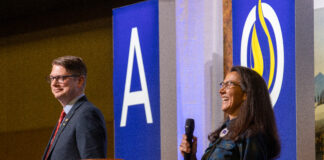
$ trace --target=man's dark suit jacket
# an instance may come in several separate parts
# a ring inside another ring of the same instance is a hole
[[[62,121],[61,126],[57,132],[56,137],[49,152],[48,160],[73,160],[77,159],[98,158],[106,158],[107,146],[107,137],[105,123],[102,113],[94,105],[89,102],[85,96],[83,96],[75,103],[69,112]],[[44,160],[51,140],[54,134],[56,128],[54,128],[53,132],[42,159]]]

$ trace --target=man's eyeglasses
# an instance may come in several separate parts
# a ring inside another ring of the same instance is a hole
[[[48,83],[52,83],[55,79],[58,83],[63,83],[65,80],[66,79],[70,77],[78,77],[81,75],[60,75],[58,76],[47,76],[46,79]]]
[[[232,81],[228,81],[226,82],[222,82],[219,84],[221,88],[223,88],[227,89],[231,88],[235,86],[240,86],[242,88],[240,84]]]

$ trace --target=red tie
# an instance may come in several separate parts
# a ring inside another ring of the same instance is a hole
[[[63,109],[62,111],[58,122],[54,135],[53,136],[50,144],[47,151],[45,160],[47,160],[49,152],[51,148],[53,141],[54,143],[55,137],[56,135],[61,123],[64,118],[66,114]]]

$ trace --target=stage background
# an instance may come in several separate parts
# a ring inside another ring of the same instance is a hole
[[[10,160],[23,159],[32,160],[41,159],[53,129],[59,117],[62,108],[57,100],[51,94],[50,87],[44,78],[51,72],[51,61],[56,57],[69,54],[82,57],[86,63],[88,68],[88,75],[86,91],[87,97],[103,112],[107,126],[108,138],[108,157],[114,157],[113,107],[112,82],[112,69],[113,65],[112,44],[112,8],[118,7],[140,1],[138,0],[129,0],[125,1],[115,0],[108,1],[92,0],[67,0],[63,1],[51,0],[44,1],[40,0],[26,0],[22,1],[10,0],[2,0],[0,7],[0,19],[2,23],[0,27],[0,86],[1,91],[0,96],[0,159]]]
[[[60,105],[53,97],[45,80],[50,71],[50,63],[53,58],[67,54],[73,54],[81,56],[85,59],[89,69],[89,77],[86,92],[90,100],[102,110],[106,120],[108,132],[108,156],[113,157],[113,124],[112,75],[112,58],[112,20],[111,16],[112,8],[123,6],[140,1],[132,0],[114,0],[103,3],[98,0],[68,0],[64,1],[50,0],[45,1],[37,0],[3,0],[0,6],[0,17],[4,23],[0,27],[0,71],[1,75],[0,82],[1,86],[0,101],[0,157],[9,160],[21,159],[22,155],[26,159],[40,159],[59,115]],[[223,0],[224,26],[224,72],[227,73],[232,63],[231,34],[231,0]],[[305,124],[311,125],[308,121],[309,117],[305,117]],[[314,135],[306,131],[305,136]],[[313,4],[309,1],[305,1],[306,5]],[[171,32],[174,36],[176,31]],[[312,154],[312,152],[307,152],[306,154]],[[174,146],[175,150],[179,146]],[[169,154],[167,152],[161,156]],[[306,140],[305,144],[310,143]]]

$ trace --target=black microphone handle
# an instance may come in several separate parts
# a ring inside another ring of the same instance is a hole
[[[188,143],[189,143],[190,147],[190,153],[184,153],[184,160],[191,160],[192,150],[192,141],[193,135],[191,134],[186,134]]]
[[[185,133],[187,137],[187,141],[189,144],[190,149],[190,153],[184,153],[184,160],[190,160],[192,156],[192,144],[193,134],[195,126],[194,119],[189,118],[186,120],[185,129]]]

